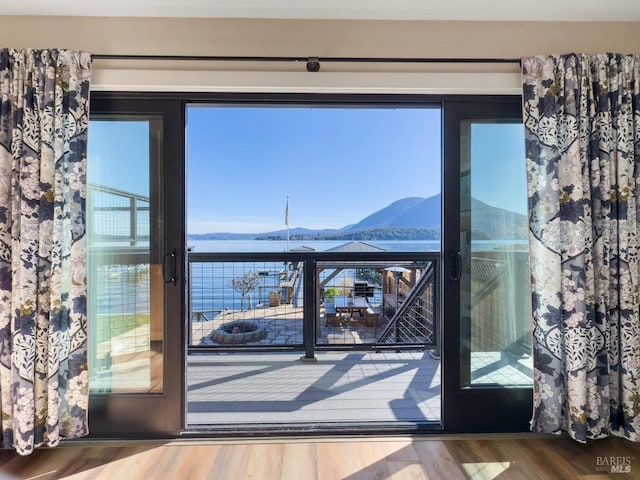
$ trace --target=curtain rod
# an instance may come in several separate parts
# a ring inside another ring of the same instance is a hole
[[[92,58],[96,60],[147,60],[170,61],[200,61],[255,62],[306,62],[307,71],[316,72],[320,70],[320,62],[347,63],[457,63],[461,64],[480,63],[520,63],[520,58],[419,58],[411,57],[407,58],[399,57],[306,57],[284,56],[208,56],[186,55],[147,55],[125,54],[93,54]]]

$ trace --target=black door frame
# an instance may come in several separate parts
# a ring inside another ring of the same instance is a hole
[[[186,211],[184,189],[185,178],[184,157],[184,103],[176,99],[155,99],[151,101],[126,94],[93,92],[91,100],[91,117],[96,118],[116,118],[121,115],[140,116],[156,116],[162,118],[162,139],[152,139],[151,149],[159,153],[160,165],[152,166],[150,182],[151,210],[149,215],[159,215],[162,220],[157,231],[151,233],[160,239],[158,252],[152,252],[154,263],[162,263],[163,255],[168,252],[175,252],[175,282],[164,283],[163,378],[163,393],[138,394],[90,393],[89,414],[90,436],[95,438],[114,437],[162,437],[179,435],[182,431],[185,419],[184,391],[185,387],[185,340],[183,327],[185,314],[185,262],[184,249],[186,234],[183,220]]]
[[[503,120],[509,122],[521,122],[521,96],[502,96],[498,97],[478,97],[461,101],[446,102],[443,112],[444,153],[445,163],[443,170],[443,318],[442,398],[443,426],[445,432],[509,432],[528,431],[532,405],[532,388],[468,387],[468,371],[465,367],[469,359],[469,350],[461,341],[461,333],[469,331],[470,325],[461,317],[460,252],[461,156],[461,122],[468,120]]]
[[[94,436],[178,436],[185,428],[186,338],[186,273],[185,126],[186,105],[201,103],[224,104],[253,103],[291,104],[358,105],[393,104],[417,107],[439,105],[442,109],[442,199],[441,295],[442,399],[442,431],[447,433],[485,431],[490,432],[527,431],[532,402],[531,388],[483,389],[461,387],[462,370],[461,366],[459,283],[455,280],[458,261],[455,252],[459,251],[460,165],[460,121],[498,115],[515,120],[521,119],[521,101],[519,96],[431,96],[419,95],[229,94],[143,94],[96,92],[92,94],[92,114],[105,115],[119,113],[163,115],[165,120],[163,148],[164,168],[162,172],[163,202],[166,218],[164,251],[177,251],[176,285],[166,287],[165,326],[164,393],[147,395],[92,395],[90,402],[90,423]]]

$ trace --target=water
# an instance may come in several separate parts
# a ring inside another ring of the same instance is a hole
[[[287,251],[287,241],[255,240],[188,240],[187,245],[192,249],[191,251],[200,253],[205,252],[283,252]],[[440,240],[426,240],[424,241],[370,241],[362,242],[390,251],[417,251],[421,252],[428,251],[440,251]],[[348,241],[330,241],[326,240],[320,241],[296,241],[288,241],[289,250],[304,246],[313,248],[317,251],[324,251],[350,242]]]
[[[188,240],[187,244],[191,251],[200,253],[223,252],[277,252],[287,252],[287,241],[257,240]],[[409,241],[372,240],[363,242],[392,252],[436,252],[440,251],[440,240]],[[288,242],[289,251],[303,246],[313,248],[317,251],[325,251],[350,242],[345,240],[335,241],[324,240],[320,241],[291,241]],[[527,245],[527,240],[485,240],[472,242],[472,251],[490,250],[506,246],[517,245]]]
[[[96,279],[90,278],[90,281],[97,281],[97,288],[91,290],[90,295],[95,294],[95,307],[97,314],[126,315],[133,315],[137,313],[148,313],[150,298],[150,279],[148,262],[135,265],[102,265],[95,268]],[[94,269],[89,269],[89,275],[94,275]]]

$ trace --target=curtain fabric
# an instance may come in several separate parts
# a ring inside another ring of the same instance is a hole
[[[21,454],[28,454],[39,445],[54,446],[63,438],[73,438],[87,434],[88,382],[87,358],[85,216],[86,148],[89,102],[90,54],[60,50],[25,50],[3,49],[0,53],[0,402],[3,448],[14,448]]]
[[[534,410],[531,425],[533,431],[551,433],[565,431],[580,442],[613,434],[640,442],[640,278],[639,274],[640,210],[640,56],[604,54],[594,56],[571,54],[523,59],[523,109],[527,162],[533,316]]]

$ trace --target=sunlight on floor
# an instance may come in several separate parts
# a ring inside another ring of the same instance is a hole
[[[462,463],[462,467],[469,479],[476,480],[492,480],[497,478],[510,467],[510,462],[476,462],[474,463]]]

